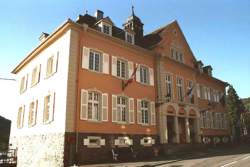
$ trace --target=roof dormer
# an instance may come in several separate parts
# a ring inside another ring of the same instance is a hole
[[[203,73],[203,65],[204,65],[201,60],[200,60],[196,62],[197,67],[200,73]]]
[[[213,70],[211,66],[209,65],[204,67],[203,66],[203,71],[207,74],[212,77],[212,70]]]
[[[109,17],[105,17],[103,18],[104,13],[102,11],[98,10],[97,10],[95,14],[96,20],[97,20],[96,24],[99,30],[104,33],[109,35],[112,36],[112,29],[113,25],[114,25],[112,21]]]
[[[130,29],[126,29],[124,30],[125,32],[125,41],[131,44],[134,44],[135,38],[134,40],[135,32]]]

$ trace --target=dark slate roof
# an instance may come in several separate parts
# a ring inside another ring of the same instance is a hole
[[[88,26],[97,30],[99,30],[97,26],[95,25],[99,20],[96,19],[96,17],[86,14],[84,15],[79,15],[78,20],[77,18],[76,23],[80,24],[84,24],[82,23],[88,24]],[[116,37],[120,39],[125,40],[125,31],[122,29],[116,26],[112,26],[112,36]],[[103,18],[106,19],[107,19],[111,21],[112,23],[112,20],[108,17]]]

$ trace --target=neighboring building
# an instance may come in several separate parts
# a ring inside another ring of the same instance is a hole
[[[7,150],[8,148],[9,143],[10,131],[11,125],[11,121],[1,116],[0,117],[0,127],[1,131],[0,140],[0,151]]]
[[[17,80],[20,85],[18,100],[17,121],[14,126],[18,128],[13,132],[11,141],[18,149],[18,166],[67,166],[75,163],[79,164],[110,161],[118,156],[118,160],[122,156],[141,158],[151,157],[159,144],[183,143],[200,143],[203,136],[211,140],[215,137],[228,137],[228,131],[221,119],[215,117],[216,127],[211,126],[211,120],[206,117],[201,121],[202,125],[204,120],[210,124],[200,130],[200,112],[211,113],[225,113],[224,106],[219,103],[218,98],[220,99],[226,85],[225,83],[212,77],[208,67],[196,67],[199,63],[193,55],[177,22],[175,21],[164,27],[148,35],[143,36],[143,22],[133,13],[124,24],[124,29],[117,28],[109,17],[104,17],[103,12],[98,10],[94,16],[87,15],[79,16],[76,21],[68,20],[51,35],[44,33],[40,36],[41,44],[26,57],[12,72],[17,75]],[[212,91],[209,98],[196,94],[198,84],[203,86]],[[215,107],[211,107],[209,102],[215,103]],[[212,102],[211,96],[217,98]]]

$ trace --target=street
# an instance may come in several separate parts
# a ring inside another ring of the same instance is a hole
[[[250,146],[242,145],[241,146],[229,148],[217,149],[209,149],[205,151],[201,152],[189,153],[188,155],[178,156],[170,158],[166,158],[166,160],[155,161],[143,162],[138,162],[110,164],[89,165],[85,165],[81,167],[92,167],[250,167]]]

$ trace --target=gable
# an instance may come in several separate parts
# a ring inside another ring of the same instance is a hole
[[[176,54],[180,54],[183,58],[183,63],[193,68],[196,61],[196,59],[193,54],[179,25],[176,20],[166,26],[157,30],[146,36],[145,37],[146,41],[151,41],[149,42],[148,43],[148,47],[153,50],[162,55],[173,59],[175,60],[175,56]],[[172,57],[173,53],[172,49],[173,51],[174,49],[174,57]]]

